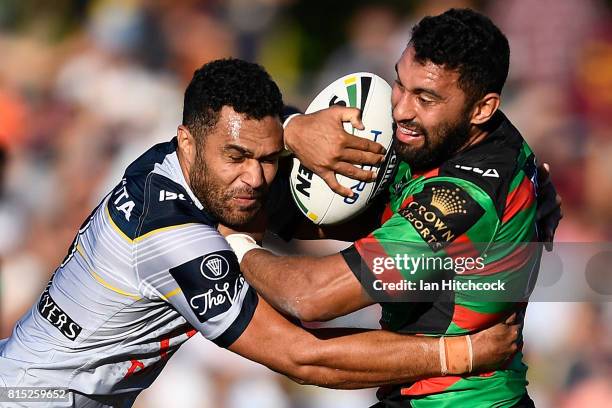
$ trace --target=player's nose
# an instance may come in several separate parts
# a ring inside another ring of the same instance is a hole
[[[397,101],[393,107],[392,115],[395,122],[407,121],[411,121],[415,119],[416,115],[416,111],[414,105],[411,101],[408,95],[405,92]]]
[[[247,160],[243,173],[241,178],[243,182],[247,184],[254,189],[257,189],[263,186],[265,179],[263,169],[259,161],[255,160]]]

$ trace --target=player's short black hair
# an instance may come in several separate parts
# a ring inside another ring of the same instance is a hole
[[[423,18],[418,24],[413,27],[411,39],[408,46],[412,46],[415,52],[415,59],[421,63],[430,62],[443,66],[447,69],[457,70],[460,76],[459,81],[459,86],[466,94],[472,103],[490,92],[501,93],[508,74],[510,50],[507,38],[493,22],[487,17],[470,9],[450,9],[442,14]]]
[[[257,64],[233,58],[210,61],[194,72],[193,77],[185,92],[182,124],[197,138],[203,136],[208,130],[217,124],[222,106],[229,106],[239,113],[245,114],[248,119],[260,120],[267,116],[280,116],[283,106],[282,95],[277,85],[263,67]]]

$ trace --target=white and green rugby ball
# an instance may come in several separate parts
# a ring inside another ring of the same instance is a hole
[[[333,192],[322,179],[301,164],[297,158],[294,159],[290,180],[292,195],[297,205],[307,218],[316,224],[324,225],[344,222],[364,210],[376,195],[388,184],[396,164],[396,157],[391,148],[393,136],[391,97],[391,88],[387,82],[375,74],[362,72],[347,75],[333,82],[317,95],[305,112],[312,113],[336,105],[359,108],[362,113],[362,120],[365,130],[354,129],[348,122],[343,125],[347,132],[382,144],[387,150],[387,156],[381,166],[360,166],[367,170],[373,170],[378,172],[377,180],[373,182],[362,182],[340,175],[336,175],[338,182],[352,190],[354,195],[348,199]]]

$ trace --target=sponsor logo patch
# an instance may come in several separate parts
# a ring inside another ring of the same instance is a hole
[[[470,171],[480,175],[483,177],[500,178],[499,174],[497,170],[493,168],[483,169],[476,167],[462,165],[456,164],[455,168],[467,171]]]
[[[412,201],[398,212],[411,224],[435,252],[442,249],[473,226],[484,213],[484,209],[465,191],[452,183],[439,182],[426,185],[422,192],[415,194]]]
[[[223,256],[216,254],[205,256],[200,266],[200,271],[203,276],[211,280],[219,280],[224,278],[229,272],[229,263]]]
[[[70,340],[75,340],[83,329],[65,312],[61,309],[50,295],[49,290],[53,277],[52,277],[44,291],[38,303],[37,308],[40,314],[52,325],[60,331],[60,333]]]
[[[240,269],[235,254],[228,250],[214,252],[205,256],[199,257],[169,270],[172,276],[178,284],[192,310],[200,322],[204,322],[229,310],[235,303],[239,302],[240,295],[245,284],[244,278],[240,273]]]
[[[159,191],[159,202],[166,201],[179,200],[186,201],[186,199],[183,193],[178,193],[162,189],[162,190]]]

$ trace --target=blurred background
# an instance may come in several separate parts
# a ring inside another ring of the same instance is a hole
[[[541,159],[551,164],[554,181],[563,198],[564,218],[555,237],[560,242],[610,242],[612,231],[612,0],[358,1],[232,0],[225,1],[129,0],[1,0],[0,13],[0,338],[9,336],[15,322],[31,307],[67,250],[81,222],[110,187],[114,186],[129,163],[153,144],[173,137],[181,118],[183,92],[195,69],[211,59],[233,56],[262,63],[282,88],[286,102],[302,108],[330,81],[353,71],[371,71],[392,82],[395,64],[408,40],[411,26],[424,15],[437,14],[451,7],[472,7],[489,15],[509,37],[512,55],[510,76],[504,91],[502,109],[518,127]],[[529,304],[525,335],[531,394],[538,407],[612,407],[612,308],[610,303],[537,303]],[[374,401],[374,391],[333,391],[297,385],[257,364],[251,363],[213,345],[197,335],[175,355],[153,387],[142,394],[135,407],[280,407],[366,407]],[[378,309],[372,308],[334,322],[339,325],[377,327]],[[334,252],[344,245],[336,242],[315,243],[297,242],[289,249],[321,254]]]

